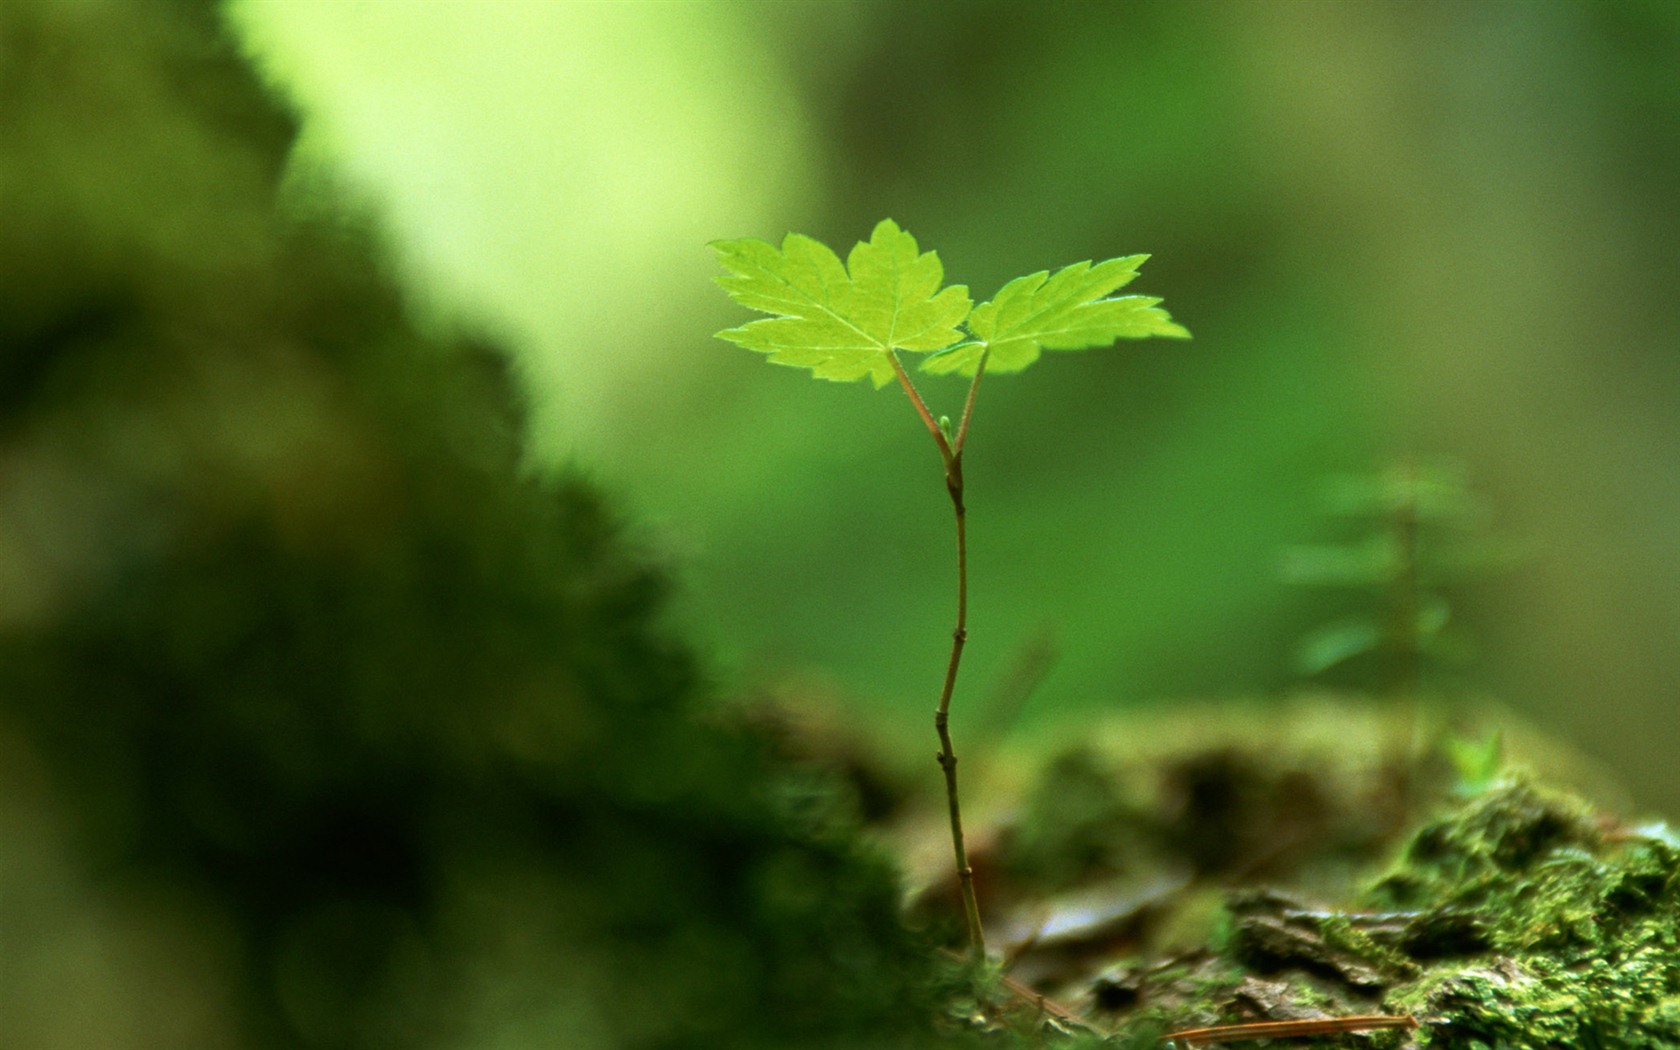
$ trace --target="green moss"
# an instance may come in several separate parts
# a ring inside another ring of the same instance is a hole
[[[1420,979],[1393,990],[1390,1002],[1427,1020],[1423,1045],[1458,1046],[1477,1043],[1518,1047],[1630,1047],[1680,1046],[1672,999],[1680,984],[1680,877],[1680,852],[1659,829],[1635,830],[1616,825],[1577,798],[1521,779],[1500,784],[1417,833],[1396,869],[1378,881],[1367,896],[1367,904],[1401,904],[1418,912],[1420,925],[1452,918],[1459,928],[1473,922],[1487,946],[1461,959],[1434,961]]]
[[[1142,1032],[1241,1022],[1381,1013],[1415,1018],[1418,1029],[1347,1034],[1349,1046],[1615,1049],[1680,1045],[1680,846],[1666,827],[1622,825],[1572,793],[1513,776],[1455,803],[1411,833],[1386,869],[1334,906],[1314,905],[1267,888],[1230,891],[1223,933],[1211,951],[1180,953],[1170,963],[1139,961],[1116,967],[1089,986],[1092,1002],[1112,1007],[1112,1022],[1128,1040]]]

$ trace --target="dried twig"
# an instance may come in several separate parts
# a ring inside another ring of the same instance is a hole
[[[1417,1020],[1409,1016],[1379,1015],[1358,1015],[1348,1017],[1242,1023],[1182,1030],[1166,1034],[1163,1039],[1170,1042],[1176,1041],[1191,1045],[1266,1039],[1314,1036],[1347,1032],[1400,1028],[1413,1029],[1418,1026]]]

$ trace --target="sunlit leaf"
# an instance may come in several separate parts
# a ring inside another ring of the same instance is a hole
[[[971,302],[963,285],[942,288],[943,268],[935,252],[920,253],[915,239],[889,219],[877,224],[869,241],[855,245],[844,265],[833,251],[810,237],[789,233],[780,248],[754,239],[715,242],[713,246],[729,274],[716,279],[738,304],[773,316],[717,333],[718,337],[766,354],[773,363],[810,368],[815,377],[846,382],[868,377],[879,387],[892,380],[894,351],[928,352],[948,347],[962,338],[958,327],[969,313]]]
[[[1010,282],[991,301],[974,308],[966,323],[973,339],[930,356],[922,364],[922,371],[974,375],[983,354],[987,357],[987,372],[1016,372],[1035,362],[1043,350],[1077,350],[1109,345],[1118,339],[1157,336],[1188,338],[1190,333],[1171,319],[1156,297],[1111,295],[1135,278],[1147,255],[1135,255],[1095,264],[1083,262],[1064,267],[1052,276],[1045,270]]]

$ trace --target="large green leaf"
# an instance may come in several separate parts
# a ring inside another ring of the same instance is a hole
[[[846,382],[868,376],[879,387],[892,380],[894,351],[930,352],[947,347],[961,339],[960,326],[972,305],[964,286],[941,287],[944,273],[936,252],[920,253],[915,239],[888,218],[876,226],[869,241],[856,244],[844,265],[832,250],[810,237],[789,233],[779,250],[767,242],[751,239],[715,242],[713,246],[730,274],[716,279],[740,305],[774,316],[717,333],[718,337],[767,355],[773,363],[810,368],[816,377]]]
[[[974,339],[933,355],[922,362],[922,371],[973,375],[985,354],[988,372],[1012,372],[1024,369],[1039,357],[1042,350],[1075,350],[1110,345],[1117,339],[1156,336],[1188,338],[1190,333],[1158,306],[1161,299],[1143,296],[1108,297],[1133,279],[1148,255],[1135,255],[1095,264],[1081,262],[1062,268],[1053,277],[1045,270],[1007,283],[994,300],[974,308],[966,324]]]

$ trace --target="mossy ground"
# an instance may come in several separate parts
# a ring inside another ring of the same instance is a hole
[[[1386,718],[1371,700],[1278,707],[1271,723],[1294,744],[1257,732],[1251,748],[1208,727],[1221,719],[1204,709],[1158,752],[1143,726],[1131,751],[1082,745],[1049,760],[1021,806],[1002,820],[987,860],[993,931],[1015,974],[1094,1026],[1082,1039],[1097,1045],[1149,1046],[1174,1031],[1251,1022],[1379,1014],[1412,1018],[1416,1028],[1317,1035],[1312,1045],[1479,1048],[1680,1046],[1680,843],[1664,824],[1628,825],[1574,792],[1529,775],[1509,774],[1470,786],[1432,747],[1412,751],[1408,718]],[[1241,778],[1241,790],[1185,788],[1190,785]],[[1349,741],[1385,739],[1393,748],[1349,749]],[[1235,728],[1245,721],[1240,706],[1223,719]],[[1543,743],[1539,754],[1555,761],[1561,750]],[[1193,822],[1180,819],[1191,804],[1200,807]]]

